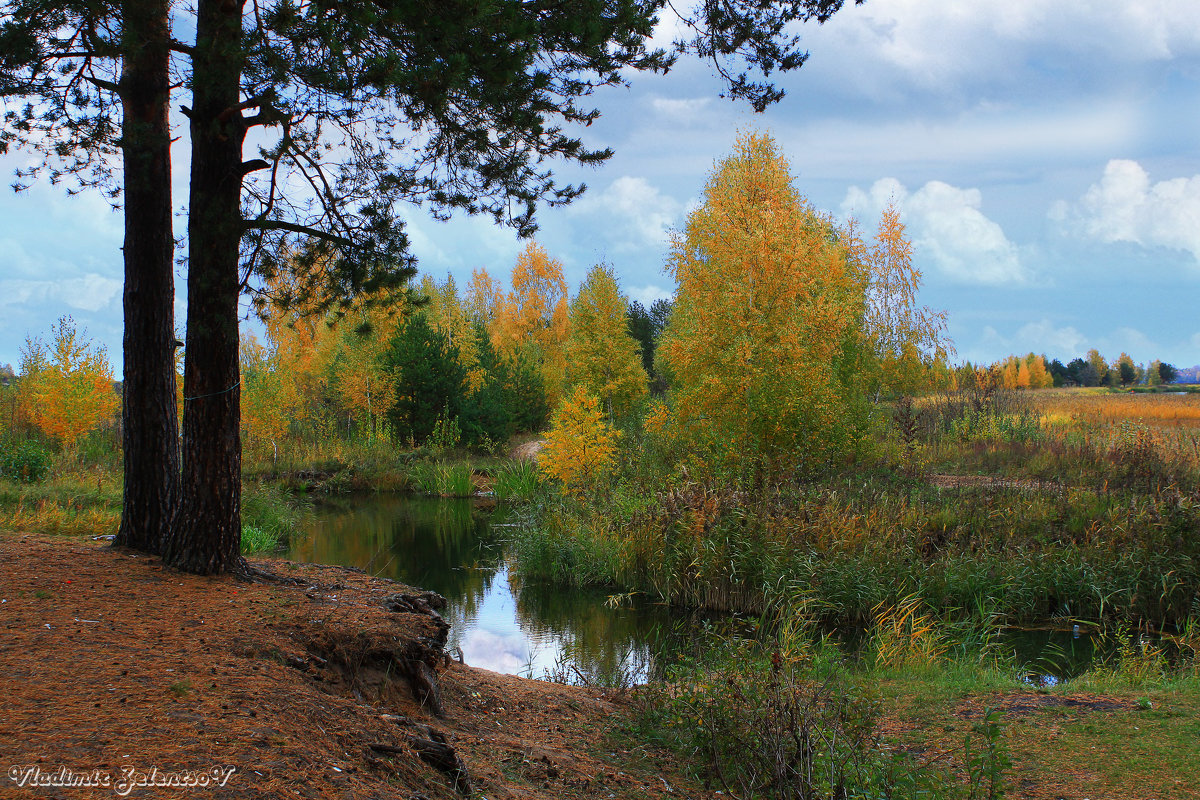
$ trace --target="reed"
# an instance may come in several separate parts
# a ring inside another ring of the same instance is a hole
[[[471,497],[475,491],[473,470],[469,464],[464,462],[425,461],[414,464],[408,474],[409,483],[415,491],[422,494],[447,497]]]
[[[526,460],[515,460],[502,463],[495,469],[493,490],[497,499],[508,501],[517,500],[524,501],[532,499],[541,489],[541,483],[536,464]]]

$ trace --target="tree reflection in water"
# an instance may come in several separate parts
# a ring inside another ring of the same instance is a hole
[[[441,593],[450,603],[444,615],[451,626],[449,648],[461,648],[468,664],[503,672],[543,677],[547,672],[607,686],[646,676],[659,642],[670,644],[675,626],[668,608],[647,604],[610,608],[603,593],[588,593],[541,585],[518,586],[504,568],[503,538],[493,524],[507,521],[506,508],[486,512],[467,499],[367,497],[319,508],[304,533],[290,544],[290,557],[300,561],[357,566],[373,574]]]

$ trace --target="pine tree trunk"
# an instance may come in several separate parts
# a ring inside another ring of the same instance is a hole
[[[121,525],[115,543],[150,553],[160,553],[178,496],[180,466],[176,399],[172,218],[169,110],[169,3],[165,0],[129,0],[122,4],[124,65],[121,83],[123,110],[122,139],[125,211],[124,266],[124,383],[123,424],[124,493]]]
[[[240,553],[240,386],[238,352],[239,247],[242,230],[240,207],[242,147],[245,131],[238,105],[242,64],[240,0],[200,0],[197,12],[197,43],[193,59],[192,160],[189,206],[188,318],[184,394],[182,494],[171,537],[164,552],[164,562],[181,570],[202,574],[243,571],[245,565]]]

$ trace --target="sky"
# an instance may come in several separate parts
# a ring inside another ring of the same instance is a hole
[[[889,199],[898,202],[924,281],[919,302],[946,312],[957,359],[989,363],[1012,353],[1038,352],[1065,362],[1095,347],[1111,361],[1124,351],[1140,363],[1158,359],[1186,367],[1200,360],[1200,4],[1166,0],[869,0],[843,9],[829,23],[799,28],[811,58],[801,70],[776,77],[788,96],[762,114],[719,97],[722,86],[707,63],[684,60],[666,76],[630,75],[631,87],[599,91],[593,98],[603,116],[581,133],[589,147],[612,147],[615,157],[597,169],[562,164],[554,171],[564,181],[588,183],[589,191],[571,206],[540,211],[538,240],[563,266],[573,292],[597,262],[612,264],[629,296],[646,304],[675,291],[664,267],[670,237],[700,201],[708,176],[742,130],[770,133],[788,159],[798,189],[817,207],[870,228]],[[121,343],[121,217],[95,192],[72,196],[43,182],[20,194],[0,189],[0,364],[16,365],[26,336],[47,334],[57,318],[68,314],[104,347],[119,372]],[[401,208],[422,272],[465,285],[476,267],[506,279],[524,242],[484,217],[435,222],[417,208]],[[0,172],[7,175],[30,160],[20,153],[0,158]],[[186,176],[186,140],[175,146],[176,177]],[[185,270],[177,269],[177,315],[182,322]],[[667,19],[656,36],[670,42],[675,26]]]

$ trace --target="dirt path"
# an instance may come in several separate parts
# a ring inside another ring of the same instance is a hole
[[[0,705],[0,797],[168,797],[445,798],[459,796],[469,785],[475,796],[491,798],[662,797],[682,786],[685,796],[705,797],[673,774],[669,757],[636,749],[618,733],[629,707],[593,691],[500,675],[445,661],[438,652],[439,620],[421,611],[386,611],[381,601],[414,590],[353,571],[276,562],[259,564],[298,581],[296,586],[193,577],[164,569],[155,559],[98,544],[0,532],[0,674],[5,696]],[[434,698],[422,690],[419,665],[434,661],[444,717],[433,714]],[[213,792],[158,785],[173,779],[199,781]],[[62,784],[65,778],[83,783],[73,787],[34,784]]]

